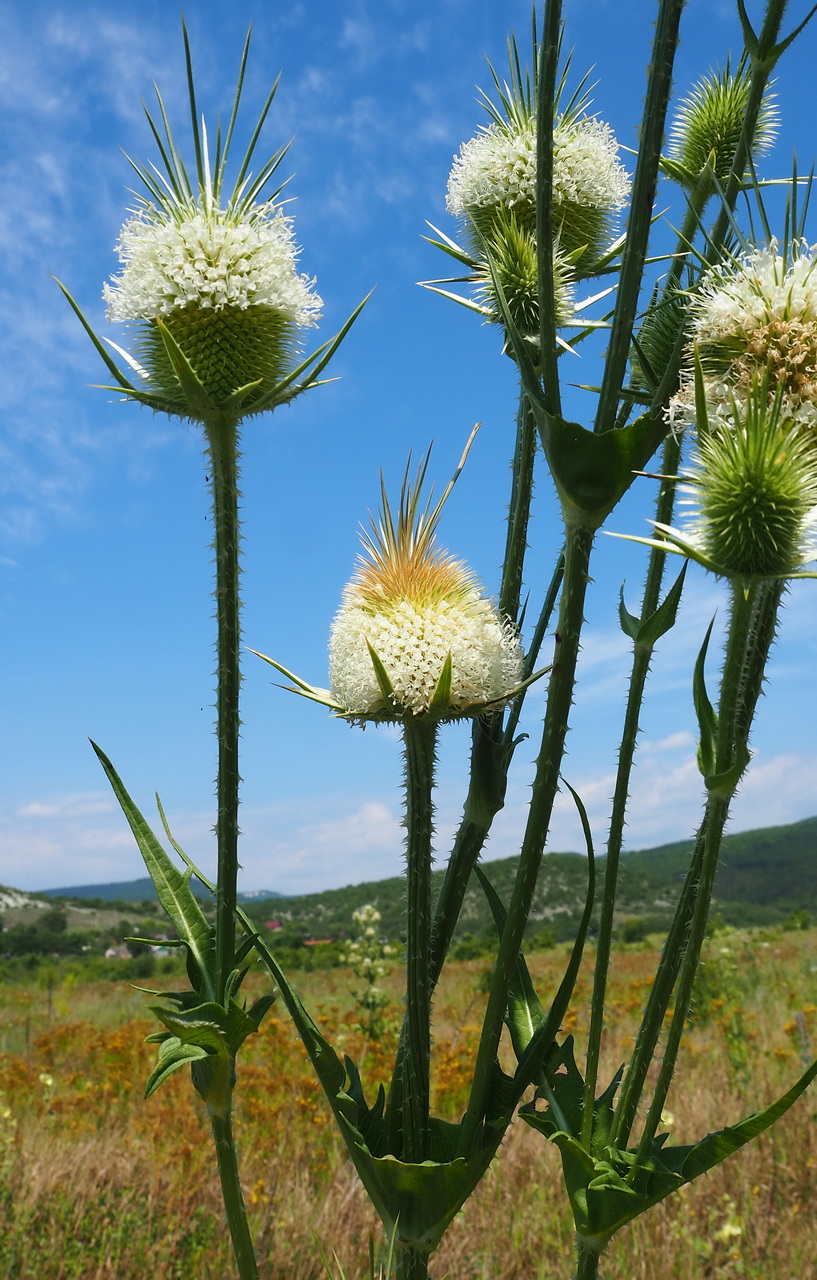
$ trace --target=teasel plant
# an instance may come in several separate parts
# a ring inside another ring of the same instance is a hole
[[[189,39],[182,23],[193,149],[192,165],[185,161],[172,133],[165,104],[157,88],[157,112],[145,111],[159,162],[129,161],[142,187],[116,245],[122,269],[103,289],[110,321],[127,325],[133,336],[132,351],[97,335],[64,286],[60,286],[103,360],[122,398],[201,427],[213,510],[216,609],[217,881],[211,885],[216,905],[215,924],[209,924],[191,888],[192,866],[179,870],[132,801],[112,763],[98,746],[96,751],[135,836],[160,901],[175,928],[186,957],[189,991],[151,992],[168,1003],[152,1007],[163,1028],[148,1038],[159,1045],[158,1061],[146,1084],[147,1097],[178,1069],[188,1066],[209,1115],[229,1228],[241,1280],[258,1280],[258,1269],[240,1185],[231,1118],[236,1056],[245,1037],[256,1032],[274,997],[264,994],[249,1009],[239,998],[251,943],[238,936],[236,908],[238,845],[241,615],[239,462],[243,421],[290,402],[321,383],[321,375],[357,315],[357,310],[336,336],[304,358],[301,335],[316,324],[322,305],[313,280],[300,271],[292,221],[280,201],[279,169],[288,147],[277,150],[253,172],[251,165],[278,86],[272,87],[228,189],[232,147],[249,51],[248,33],[227,129],[216,128],[214,145],[198,110]]]

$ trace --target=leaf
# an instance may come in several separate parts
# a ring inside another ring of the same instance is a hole
[[[145,1099],[149,1098],[168,1077],[172,1073],[182,1067],[193,1063],[207,1056],[207,1051],[199,1046],[188,1044],[182,1044],[176,1037],[172,1036],[160,1046],[158,1062],[148,1078],[145,1088]]]
[[[688,1182],[706,1172],[758,1135],[764,1132],[794,1104],[817,1076],[817,1060],[815,1060],[794,1085],[779,1099],[764,1110],[755,1112],[739,1123],[711,1134],[690,1148],[673,1147],[667,1150],[667,1156],[674,1156],[676,1152],[686,1151],[681,1170],[684,1180]]]
[[[638,645],[652,650],[658,640],[675,625],[684,583],[688,561],[685,562],[678,577],[659,606],[648,618],[643,621],[628,612],[625,607],[623,589],[620,596],[619,615],[622,630]]]
[[[452,672],[452,660],[450,652],[446,657],[429,706],[429,712],[450,710],[451,702]]]
[[[215,955],[213,931],[203,914],[201,908],[190,887],[191,870],[181,873],[173,863],[132,800],[113,766],[101,749],[92,742],[92,746],[104,769],[136,840],[160,902],[186,948],[194,969],[191,980],[204,996],[212,999],[215,994]]]
[[[395,704],[394,689],[390,678],[380,658],[367,638],[367,646],[381,696],[387,707],[391,707]]]
[[[536,993],[524,956],[520,952],[517,958],[514,981],[508,993],[508,999],[506,1019],[517,1060],[521,1057],[543,1020],[542,1008]],[[502,937],[507,916],[506,910],[481,866],[475,866],[475,872],[489,904],[498,936]]]
[[[708,628],[702,646],[695,664],[693,680],[693,698],[699,729],[699,743],[697,757],[699,770],[705,778],[713,773],[715,766],[717,723],[717,717],[706,690],[705,679],[705,660],[714,623],[714,617]]]
[[[592,915],[595,897],[595,863],[593,843],[586,809],[577,793],[563,778],[562,781],[571,793],[578,810],[585,838],[588,861],[588,880],[586,902],[568,963],[563,977],[547,1015],[538,1028],[519,1062],[514,1079],[517,1103],[528,1084],[535,1080],[540,1080],[540,1072],[544,1072],[546,1076],[552,1069],[551,1057],[555,1047],[555,1037],[564,1018],[575,986],[582,958],[584,946]]]
[[[549,1075],[552,1082],[547,1111],[539,1113],[531,1103],[519,1111],[524,1120],[558,1146],[577,1231],[601,1248],[619,1228],[682,1186],[708,1171],[769,1127],[796,1102],[817,1075],[817,1060],[777,1102],[733,1126],[726,1127],[689,1146],[665,1146],[666,1134],[658,1135],[642,1158],[634,1151],[622,1151],[608,1146],[613,1097],[620,1077],[620,1072],[594,1106],[593,1136],[589,1153],[577,1139],[581,1122],[583,1082],[574,1061],[571,1039],[563,1046],[559,1073]]]
[[[256,935],[256,949],[275,980],[321,1083],[360,1178],[389,1235],[396,1230],[397,1240],[422,1252],[430,1252],[481,1179],[500,1142],[512,1112],[511,1080],[498,1070],[490,1095],[491,1114],[480,1128],[472,1151],[458,1156],[461,1126],[430,1118],[429,1149],[442,1158],[406,1164],[384,1149],[383,1091],[379,1091],[374,1108],[367,1107],[356,1067],[347,1057],[345,1065],[313,1021],[264,941]],[[251,921],[239,910],[243,924],[251,929]]]

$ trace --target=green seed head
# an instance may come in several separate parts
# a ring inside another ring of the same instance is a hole
[[[186,357],[215,407],[223,404],[235,392],[251,383],[259,383],[242,403],[242,416],[252,415],[254,404],[262,403],[291,365],[297,338],[297,327],[280,310],[266,306],[242,307],[226,305],[217,310],[191,303],[162,317],[163,323]],[[143,325],[138,355],[150,378],[150,387],[167,405],[169,411],[185,416],[190,413],[187,399],[169,358],[164,340],[154,321]]]
[[[539,304],[537,250],[533,231],[512,211],[501,208],[495,211],[483,242],[484,265],[479,270],[480,291],[492,322],[502,325],[504,321],[496,284],[500,287],[511,317],[522,336],[531,341],[539,341]],[[555,257],[556,327],[565,324],[572,312],[571,271],[562,254],[557,251]]]
[[[750,89],[750,76],[742,65],[733,76],[728,64],[722,72],[713,72],[701,79],[681,103],[671,131],[665,167],[668,173],[684,186],[693,186],[708,169],[721,186],[727,181],[732,168],[743,127]],[[773,96],[767,93],[763,100],[753,143],[752,156],[756,160],[769,149],[776,135],[778,117]]]
[[[692,479],[700,509],[695,532],[703,552],[717,572],[734,579],[788,577],[812,557],[811,526],[817,503],[817,457],[806,436],[780,414],[781,396],[770,405],[767,385],[756,383],[744,408],[734,403],[732,430],[720,424],[715,431],[703,433],[699,439],[699,470]]]

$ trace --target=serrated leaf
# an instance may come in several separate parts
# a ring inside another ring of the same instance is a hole
[[[129,795],[111,762],[98,746],[92,742],[93,748],[103,767],[133,833],[156,891],[159,901],[186,947],[195,971],[190,978],[195,978],[201,994],[211,998],[215,995],[215,953],[212,927],[208,923],[190,887],[191,873],[190,867],[183,873],[176,867]]]
[[[196,1010],[192,1010],[187,1013],[176,1014],[159,1006],[151,1006],[151,1011],[182,1044],[198,1046],[208,1054],[228,1056],[228,1047],[225,1032],[219,1022],[204,1015],[198,1014]]]

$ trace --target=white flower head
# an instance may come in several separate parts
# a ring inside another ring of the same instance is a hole
[[[770,395],[781,394],[783,412],[795,423],[814,430],[817,422],[817,247],[795,242],[785,254],[774,239],[768,247],[751,250],[743,259],[712,271],[691,301],[691,340],[700,357],[710,415],[728,422],[733,401],[744,402],[754,381],[767,377]],[[686,424],[695,421],[695,400],[692,373],[687,374],[670,410],[674,418]]]
[[[311,325],[320,314],[321,300],[314,292],[314,281],[296,271],[297,252],[290,219],[270,202],[240,211],[214,209],[205,213],[199,206],[172,217],[152,204],[136,212],[123,226],[116,248],[123,270],[102,289],[110,321],[149,321],[187,307],[206,309],[272,307],[296,325]]]
[[[428,460],[427,456],[414,486],[404,480],[396,526],[384,493],[382,514],[371,535],[364,535],[365,555],[346,591],[331,629],[329,664],[331,693],[351,719],[399,720],[428,713],[443,720],[480,712],[485,706],[511,697],[521,683],[522,655],[516,630],[481,592],[470,570],[435,546],[434,532],[451,485],[433,511],[419,508],[420,491]]]
[[[554,221],[561,245],[569,252],[591,241],[594,254],[600,251],[603,232],[611,214],[625,206],[629,191],[629,177],[618,159],[618,144],[609,126],[593,117],[561,117],[554,130],[553,179]],[[537,172],[535,123],[532,118],[523,127],[517,119],[504,126],[494,122],[462,146],[449,176],[446,206],[452,215],[468,217],[481,226],[485,215],[500,208],[514,209],[521,220],[534,229]]]

